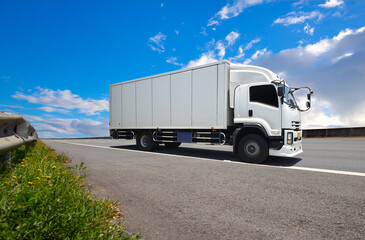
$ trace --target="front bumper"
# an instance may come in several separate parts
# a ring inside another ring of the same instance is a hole
[[[302,143],[301,142],[297,142],[292,145],[283,145],[283,147],[281,149],[277,150],[270,149],[269,151],[269,155],[271,156],[286,157],[293,157],[303,152],[302,145]]]
[[[271,149],[269,150],[269,154],[270,156],[287,157],[293,157],[303,152],[302,145],[302,131],[289,130],[285,130],[284,133],[284,144],[281,149],[275,150],[277,149]],[[293,134],[293,141],[294,141],[292,145],[287,144],[287,134],[288,132],[292,132]]]

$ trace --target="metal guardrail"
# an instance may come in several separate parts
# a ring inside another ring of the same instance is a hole
[[[354,127],[352,128],[334,128],[314,129],[309,129],[303,130],[303,137],[307,138],[324,137],[364,137],[365,135],[365,127]]]
[[[29,122],[27,122],[23,116],[18,114],[12,113],[0,112],[0,158],[2,154],[5,159],[11,159],[11,151],[16,148],[24,144],[31,144],[36,142],[38,138],[37,132]]]

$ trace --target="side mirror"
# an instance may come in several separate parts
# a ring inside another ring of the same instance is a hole
[[[311,94],[307,94],[307,98],[310,102],[311,98]]]
[[[284,87],[283,86],[279,86],[278,89],[278,95],[279,97],[283,97],[285,92]]]
[[[311,103],[309,101],[305,103],[307,104],[306,105],[306,106],[308,110],[311,106]]]

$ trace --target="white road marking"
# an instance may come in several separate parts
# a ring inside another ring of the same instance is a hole
[[[302,167],[291,166],[287,167],[283,166],[274,166],[268,165],[252,164],[243,162],[239,162],[227,160],[223,160],[223,162],[229,162],[234,164],[251,165],[262,167],[278,168],[283,169],[290,169],[303,171],[307,171],[324,173],[328,173],[344,175],[357,176],[365,177],[365,173],[335,170],[325,169],[314,168]],[[152,152],[148,152],[137,150],[125,149],[102,146],[86,144],[76,143],[66,141],[58,140],[49,140],[52,141],[75,145],[90,147],[107,149],[132,152],[147,154],[166,156],[171,156],[173,157],[194,159],[206,161],[210,161],[219,162],[219,161],[211,159],[197,157],[185,156],[171,154]]]

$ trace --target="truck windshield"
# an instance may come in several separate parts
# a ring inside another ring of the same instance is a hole
[[[290,88],[289,87],[284,85],[285,84],[279,84],[279,86],[283,86],[285,90],[284,96],[283,98],[283,102],[289,105],[290,107],[297,108],[297,105],[295,99],[293,95],[290,91]]]

